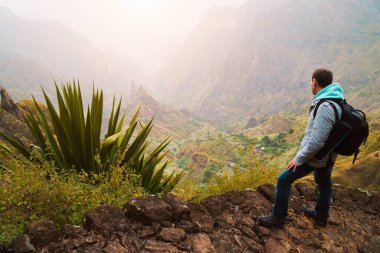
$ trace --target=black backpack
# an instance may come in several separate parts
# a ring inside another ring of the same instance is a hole
[[[315,119],[319,106],[324,102],[328,102],[334,110],[336,118],[336,122],[324,146],[314,157],[319,160],[326,156],[328,154],[333,151],[338,154],[346,156],[354,155],[353,165],[355,161],[359,152],[360,152],[359,147],[362,143],[364,146],[369,134],[369,129],[365,114],[363,111],[355,109],[344,100],[332,99],[321,99],[315,106],[313,114]],[[339,119],[338,111],[337,111],[335,103],[339,105],[342,109],[342,119]]]

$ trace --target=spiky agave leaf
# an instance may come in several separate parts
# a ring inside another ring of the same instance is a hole
[[[25,157],[25,158],[30,159],[31,155],[30,151],[24,147],[24,145],[20,142],[8,136],[2,132],[0,130],[0,136],[2,137],[10,144],[21,154]],[[16,155],[9,148],[2,144],[0,144],[0,147],[4,149],[7,152],[12,155]]]
[[[166,192],[171,190],[181,177],[182,173],[165,176],[164,171],[168,164],[167,160],[164,164],[159,165],[166,155],[163,151],[168,145],[170,140],[166,139],[155,148],[146,156],[146,150],[151,143],[147,140],[153,126],[153,119],[143,126],[137,119],[139,114],[140,106],[136,111],[127,127],[123,129],[125,113],[121,113],[121,99],[116,103],[115,96],[113,100],[112,109],[104,142],[100,138],[103,115],[103,91],[93,88],[91,104],[84,110],[80,85],[73,80],[72,84],[62,85],[61,91],[55,82],[58,107],[58,112],[46,92],[42,90],[47,106],[50,122],[35,99],[33,97],[33,113],[29,109],[25,117],[25,121],[37,143],[32,149],[42,160],[54,161],[57,167],[64,170],[70,170],[74,167],[78,172],[83,171],[90,175],[96,173],[111,172],[111,168],[115,166],[127,166],[133,169],[135,173],[141,175],[143,187],[152,193]],[[24,156],[29,159],[33,154],[19,142],[1,133],[0,134]],[[135,134],[138,124],[142,125],[140,130]],[[95,157],[100,157],[99,162]]]

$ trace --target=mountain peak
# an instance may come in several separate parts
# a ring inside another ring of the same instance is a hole
[[[1,102],[0,104],[0,108],[14,115],[19,118],[22,118],[20,110],[14,102],[13,100],[8,93],[6,89],[1,86],[0,87],[0,98]]]

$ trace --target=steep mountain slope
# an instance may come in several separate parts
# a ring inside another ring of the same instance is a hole
[[[189,108],[223,124],[229,125],[252,116],[277,113],[281,111],[298,113],[305,109],[312,97],[309,90],[309,83],[312,71],[318,67],[324,66],[334,70],[336,81],[341,82],[347,93],[347,97],[351,102],[364,108],[379,108],[380,68],[380,2],[373,0],[361,1],[351,0],[347,1],[337,0],[330,1],[322,0],[310,2],[291,0],[279,2],[255,0],[249,1],[239,9],[227,8],[215,9],[206,16],[177,55],[164,70],[152,78],[152,87],[157,86],[156,95],[177,106]]]
[[[54,78],[58,82],[65,82],[74,79],[79,79],[82,84],[82,88],[91,88],[94,81],[96,86],[108,87],[111,91],[118,91],[118,93],[127,91],[131,81],[139,76],[138,72],[135,67],[123,58],[103,52],[93,46],[86,38],[67,27],[52,21],[44,21],[24,19],[15,15],[8,9],[4,7],[0,7],[0,79],[1,83],[4,87],[9,89],[13,96],[18,99],[29,97],[31,92],[40,91],[40,85],[44,83],[45,89],[52,85]],[[24,94],[26,90],[29,94]]]
[[[139,118],[145,123],[153,119],[155,125],[152,131],[155,137],[164,138],[171,136],[174,142],[178,143],[191,137],[196,132],[197,132],[204,127],[214,128],[214,126],[209,122],[192,113],[185,109],[181,110],[178,110],[169,105],[162,104],[150,95],[142,86],[133,88],[123,103],[123,108],[130,116],[140,107],[140,111]]]

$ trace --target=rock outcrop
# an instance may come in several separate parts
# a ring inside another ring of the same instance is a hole
[[[145,196],[132,199],[121,210],[108,204],[88,212],[83,226],[66,225],[58,230],[51,221],[36,221],[29,224],[24,233],[16,238],[10,251],[19,252],[31,252],[35,249],[39,252],[104,252],[108,253],[125,252],[193,252],[197,253],[228,252],[275,252],[380,252],[380,221],[379,217],[380,205],[380,194],[363,192],[339,186],[334,186],[334,202],[331,209],[329,224],[326,228],[314,226],[313,221],[302,214],[303,207],[314,206],[315,189],[307,183],[298,183],[293,190],[289,219],[284,229],[262,227],[255,221],[258,215],[268,213],[273,203],[274,187],[266,184],[256,191],[248,189],[240,192],[231,192],[207,198],[198,203],[188,203],[172,194],[159,198],[155,196]]]
[[[0,86],[0,101],[1,99],[0,108],[2,109],[9,113],[10,113],[19,119],[22,119],[22,115],[20,110],[13,100],[9,95],[6,89]]]
[[[26,124],[23,119],[22,112],[22,108],[20,108],[18,104],[15,104],[13,100],[9,95],[6,89],[0,86],[0,131],[13,138],[20,141],[26,146],[35,142]],[[2,139],[0,136],[0,142]]]

